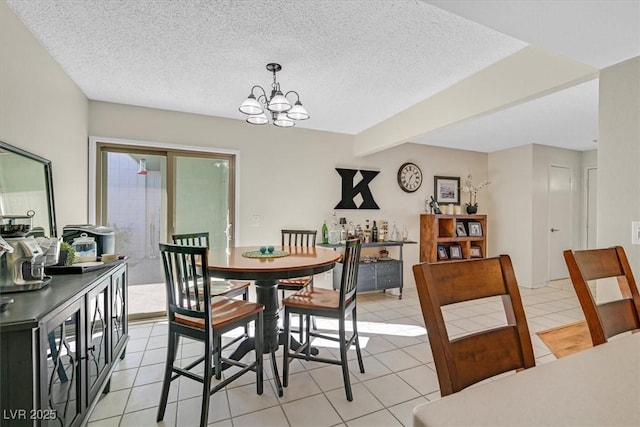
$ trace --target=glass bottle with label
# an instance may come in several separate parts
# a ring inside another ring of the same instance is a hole
[[[329,243],[328,232],[328,228],[326,222],[324,220],[321,231],[322,235],[322,242],[323,244],[327,244]]]
[[[375,220],[373,221],[372,234],[371,232],[372,238],[372,242],[377,242],[378,240],[378,230],[377,225]]]

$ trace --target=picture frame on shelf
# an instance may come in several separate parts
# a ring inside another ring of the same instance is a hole
[[[434,176],[434,189],[435,201],[439,204],[447,204],[460,205],[460,177],[456,177]]]
[[[438,245],[437,248],[437,255],[439,260],[444,260],[449,258],[448,255],[446,247],[443,245]]]
[[[461,245],[457,244],[451,244],[449,248],[450,258],[453,259],[461,259],[463,258],[462,253],[462,249]]]
[[[456,225],[456,236],[459,237],[466,237],[467,235],[466,229],[464,223],[460,222],[457,222]]]
[[[482,252],[482,248],[479,246],[471,246],[470,249],[470,258],[481,258],[483,257]]]
[[[473,221],[468,223],[468,234],[469,236],[478,237],[482,237],[483,233],[482,226],[480,222]]]

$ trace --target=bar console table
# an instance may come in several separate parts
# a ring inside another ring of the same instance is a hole
[[[123,261],[109,267],[80,274],[55,275],[48,286],[41,290],[6,294],[14,300],[0,316],[0,406],[2,410],[0,426],[80,426],[86,424],[90,414],[102,393],[108,392],[111,374],[118,360],[124,357],[128,337],[127,314],[127,264]]]
[[[369,248],[377,248],[381,249],[389,247],[396,247],[398,250],[398,258],[389,257],[385,259],[378,258],[377,262],[361,262],[359,267],[358,276],[357,291],[361,292],[376,291],[397,288],[400,290],[399,299],[402,299],[403,281],[403,245],[408,244],[415,244],[418,242],[412,241],[387,241],[383,242],[362,243],[363,253]],[[333,286],[335,290],[340,286],[343,266],[338,262],[335,266],[333,272]],[[319,247],[336,249],[343,248],[345,244],[318,244]]]

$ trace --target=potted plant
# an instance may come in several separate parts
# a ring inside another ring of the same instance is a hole
[[[473,214],[477,213],[478,205],[476,199],[478,191],[491,183],[489,181],[485,181],[477,186],[473,186],[473,179],[471,174],[469,174],[465,181],[465,186],[460,189],[463,193],[469,193],[469,202],[465,203],[467,212],[469,214]]]
[[[57,265],[62,266],[69,266],[73,265],[75,258],[75,251],[68,242],[61,242],[60,249],[60,253],[59,260]]]

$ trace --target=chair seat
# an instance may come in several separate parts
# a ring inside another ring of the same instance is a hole
[[[284,290],[293,290],[295,291],[305,287],[312,282],[312,276],[305,276],[305,277],[286,279],[282,279],[278,280],[277,284],[279,289]]]
[[[241,319],[252,315],[263,310],[264,306],[258,303],[244,302],[246,301],[223,298],[215,301],[211,303],[212,311],[212,327],[219,328],[235,322]],[[176,314],[175,317],[177,323],[197,328],[204,329],[204,319],[200,319],[184,315]]]
[[[317,309],[336,310],[339,308],[340,292],[334,290],[317,287],[305,288],[286,298],[282,301],[284,306],[300,308]]]

